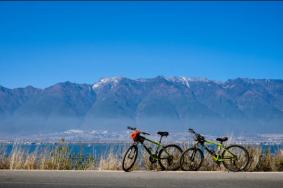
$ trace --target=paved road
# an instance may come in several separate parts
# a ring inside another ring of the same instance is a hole
[[[123,188],[163,188],[167,187],[174,188],[172,187],[201,188],[209,188],[213,187],[222,188],[247,188],[283,188],[283,173],[239,173],[217,172],[150,172],[140,171],[127,173],[123,172],[107,171],[16,171],[2,170],[0,173],[0,188],[33,188],[37,187],[46,188],[70,188],[74,187],[85,188],[108,188],[112,187]]]

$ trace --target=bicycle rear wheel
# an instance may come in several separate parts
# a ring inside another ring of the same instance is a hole
[[[136,161],[138,153],[138,147],[135,145],[131,145],[133,146],[130,146],[128,150],[126,152],[123,159],[122,166],[123,170],[127,172],[129,172],[132,168],[134,164]]]
[[[164,147],[164,148],[160,150],[158,157],[159,161],[158,159],[159,164],[163,170],[172,170],[172,171],[176,170],[180,168],[180,165],[179,160],[182,153],[182,149],[178,146],[173,144],[172,145],[168,145]]]
[[[203,152],[198,148],[190,148],[183,152],[183,153],[180,159],[180,165],[182,170],[186,171],[193,170],[191,171],[196,171],[201,167],[204,157]]]
[[[250,160],[248,151],[243,147],[239,145],[231,145],[225,149],[222,155],[223,163],[223,164],[228,170],[236,172],[239,171],[244,171],[248,165]]]

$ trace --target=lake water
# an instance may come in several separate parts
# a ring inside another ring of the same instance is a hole
[[[70,153],[74,155],[76,154],[91,155],[95,157],[95,158],[99,158],[102,156],[107,156],[110,152],[117,155],[122,155],[126,149],[131,145],[129,144],[110,144],[108,143],[106,144],[101,143],[89,144],[73,143],[71,144],[66,144],[70,150]],[[35,153],[39,154],[44,153],[48,153],[53,150],[57,147],[63,145],[61,144],[0,144],[0,153],[3,155],[9,155],[15,151],[19,151],[27,153]]]
[[[122,156],[123,154],[130,145],[130,143],[128,144],[112,143],[114,144],[104,143],[87,144],[83,143],[72,143],[66,145],[69,147],[71,155],[81,154],[85,155],[83,156],[87,156],[91,155],[98,159],[98,158],[108,156],[110,152],[114,154],[115,155]],[[0,144],[0,153],[2,156],[5,155],[10,155],[14,150],[21,151],[27,153],[38,153],[36,154],[48,153],[53,150],[57,147],[61,145],[59,144],[2,144],[4,143]],[[283,150],[283,149],[282,145],[275,144],[273,145],[265,145],[257,146],[255,147],[260,147],[264,151],[270,148],[271,152],[271,153],[275,154]]]

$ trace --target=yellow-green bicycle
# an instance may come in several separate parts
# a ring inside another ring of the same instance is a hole
[[[229,170],[234,172],[241,171],[245,171],[248,165],[250,160],[248,151],[242,146],[238,145],[231,145],[227,147],[222,143],[228,140],[228,137],[218,138],[215,140],[219,142],[207,140],[201,134],[197,133],[192,129],[189,129],[189,132],[193,133],[195,138],[195,143],[192,147],[188,149],[183,152],[180,158],[180,165],[181,169],[186,171],[190,170],[194,170],[194,171],[198,170],[201,166],[204,159],[203,153],[199,146],[203,148],[212,156],[214,161],[219,165],[223,162],[224,167]],[[208,145],[213,145],[218,148],[215,150],[209,148]]]

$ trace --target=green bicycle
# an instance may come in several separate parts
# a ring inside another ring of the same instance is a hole
[[[200,134],[196,133],[193,129],[189,129],[189,132],[193,133],[195,137],[196,142],[193,147],[188,149],[181,154],[180,163],[181,169],[185,171],[192,170],[197,171],[201,166],[204,159],[204,155],[202,151],[199,147],[200,144],[212,157],[214,161],[219,165],[223,162],[224,167],[229,170],[234,172],[246,170],[250,160],[248,151],[242,146],[238,145],[231,145],[227,147],[222,144],[229,139],[226,137],[216,139],[218,142],[206,140],[205,137]],[[207,145],[213,145],[218,147],[216,151],[209,149]]]
[[[182,149],[177,145],[172,144],[168,145],[163,145],[162,146],[161,141],[164,136],[166,137],[170,134],[167,132],[158,132],[156,133],[160,135],[160,140],[158,141],[154,141],[147,138],[141,135],[150,135],[149,133],[143,132],[135,128],[129,127],[128,128],[128,129],[134,131],[130,134],[134,142],[129,148],[126,152],[123,158],[122,166],[123,170],[127,172],[131,171],[131,170],[135,163],[138,155],[138,144],[141,144],[148,153],[150,157],[149,156],[149,160],[151,163],[155,163],[158,161],[159,164],[163,171],[164,170],[176,170],[180,168],[179,159],[182,153]],[[157,146],[155,151],[152,151],[152,148],[145,145],[143,141],[147,141]]]

